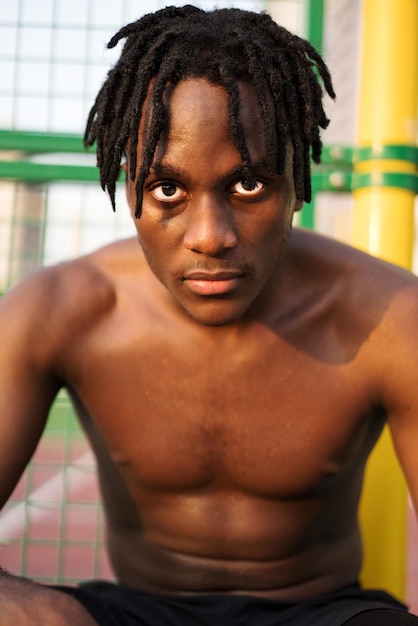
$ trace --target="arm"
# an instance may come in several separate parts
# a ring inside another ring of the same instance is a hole
[[[405,475],[417,515],[418,513],[418,386],[417,382],[418,372],[418,287],[415,281],[410,286],[403,289],[393,300],[380,329],[377,357],[381,360],[383,387],[382,403],[386,410],[388,424],[394,443],[397,454]]]
[[[82,605],[74,597],[54,589],[23,578],[12,576],[0,569],[0,622],[2,626],[98,626],[98,624]]]
[[[36,447],[45,424],[50,406],[60,386],[54,362],[57,351],[57,338],[51,313],[53,307],[54,293],[51,271],[45,271],[25,280],[0,301],[0,326],[2,333],[0,356],[0,508],[4,504],[14,488]]]
[[[45,425],[50,407],[65,378],[65,369],[67,349],[79,336],[78,331],[94,322],[98,302],[99,310],[103,301],[95,288],[99,281],[96,271],[92,280],[86,280],[86,271],[83,263],[74,262],[41,271],[21,283],[0,301],[0,327],[2,331],[2,340],[0,348],[0,508],[5,503],[34,452]],[[96,622],[76,599],[27,579],[10,575],[0,568],[0,623],[5,626],[42,626],[49,624],[56,626],[97,626]],[[91,294],[90,306],[85,306],[86,294]]]

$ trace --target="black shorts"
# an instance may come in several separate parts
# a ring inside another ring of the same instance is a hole
[[[73,596],[84,605],[100,626],[340,626],[350,617],[372,609],[390,609],[406,613],[407,607],[385,592],[362,589],[358,584],[354,584],[340,591],[298,603],[289,603],[243,595],[214,594],[200,595],[166,595],[139,591],[114,583],[98,581],[84,584],[76,588],[59,586],[54,588]]]

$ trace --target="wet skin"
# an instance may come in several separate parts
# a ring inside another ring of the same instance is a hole
[[[110,554],[118,580],[136,588],[175,593],[245,593],[294,601],[335,590],[356,580],[360,569],[361,551],[356,515],[365,461],[387,418],[416,504],[418,500],[417,421],[418,394],[415,382],[418,299],[417,280],[407,273],[331,240],[297,229],[290,234],[293,211],[300,208],[293,191],[290,154],[283,175],[272,175],[265,165],[265,150],[256,100],[245,84],[240,85],[243,98],[242,119],[258,186],[252,189],[243,179],[240,159],[227,131],[227,100],[224,91],[199,79],[182,82],[172,93],[170,133],[162,138],[145,190],[142,217],[134,221],[141,247],[135,239],[114,244],[84,258],[43,271],[23,283],[2,302],[0,320],[9,329],[3,343],[3,383],[9,392],[0,398],[2,415],[11,416],[1,424],[1,499],[5,501],[39,439],[49,404],[62,384],[68,387],[82,423],[96,453],[107,519]],[[134,183],[127,182],[127,198],[133,213],[136,203]]]

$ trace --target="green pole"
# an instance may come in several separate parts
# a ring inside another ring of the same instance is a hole
[[[324,0],[305,0],[306,4],[305,36],[320,54],[322,53],[323,35],[324,7]],[[314,225],[315,199],[316,195],[314,185],[313,188],[312,199],[310,204],[306,204],[300,214],[300,225],[306,228],[313,229]]]
[[[306,0],[306,37],[319,53],[322,54],[323,38],[324,8],[324,0]]]

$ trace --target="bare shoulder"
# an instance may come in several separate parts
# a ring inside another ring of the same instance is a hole
[[[8,318],[11,323],[22,330],[26,327],[28,334],[35,328],[42,328],[44,343],[49,336],[58,343],[62,334],[68,335],[69,331],[75,333],[96,324],[103,318],[110,314],[117,300],[119,285],[127,274],[137,271],[143,264],[140,248],[136,240],[125,240],[104,247],[93,253],[37,271],[26,277],[7,294],[2,299],[0,306],[0,319]]]
[[[341,294],[348,307],[350,302],[356,305],[367,305],[372,309],[374,305],[378,307],[385,302],[392,315],[395,311],[407,313],[409,308],[418,305],[418,278],[411,272],[398,266],[380,259],[360,250],[331,238],[315,233],[301,229],[295,229],[292,239],[292,249],[295,257],[300,259],[311,271],[323,276],[325,281],[338,281],[342,288]]]
[[[299,264],[299,276],[305,271],[303,285],[314,283],[318,285],[315,295],[321,297],[328,292],[332,293],[331,304],[327,309],[321,342],[325,344],[325,337],[337,337],[338,347],[343,347],[346,380],[350,381],[353,396],[364,397],[374,410],[377,406],[383,410],[395,447],[396,452],[408,482],[409,491],[418,511],[418,457],[416,453],[418,442],[418,279],[413,273],[348,246],[322,236],[299,230],[294,233],[289,251],[294,263]]]
[[[404,354],[401,358],[400,351],[407,341],[418,356],[418,278],[409,271],[374,257],[350,246],[324,236],[300,229],[294,230],[289,250],[293,266],[296,266],[297,284],[302,285],[304,290],[309,293],[312,306],[319,308],[321,303],[325,329],[331,324],[342,341],[350,346],[362,347],[362,354],[368,353],[367,363],[371,366],[377,358],[377,366],[387,364],[386,355],[396,355],[406,363],[411,361],[412,353],[407,360]],[[380,353],[384,351],[384,359]]]

